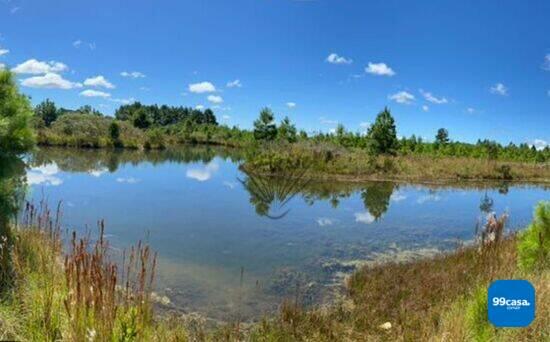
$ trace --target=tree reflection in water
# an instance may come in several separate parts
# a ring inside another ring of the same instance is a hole
[[[15,219],[18,209],[24,198],[25,190],[25,165],[23,161],[15,156],[8,156],[0,154],[0,295],[10,284],[12,279],[11,274],[10,249],[13,239],[9,225],[11,221]]]
[[[250,202],[255,208],[257,215],[264,216],[273,219],[280,219],[287,215],[290,210],[285,208],[289,201],[304,190],[311,180],[307,175],[307,170],[291,171],[277,177],[270,177],[247,173],[244,179],[237,178],[250,195]]]
[[[397,186],[395,183],[389,182],[376,182],[368,185],[364,188],[361,194],[365,207],[365,208],[374,218],[377,221],[386,213],[389,207],[391,196]]]

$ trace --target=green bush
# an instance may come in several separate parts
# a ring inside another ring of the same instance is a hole
[[[518,264],[521,269],[525,271],[529,271],[537,269],[545,269],[549,267],[550,263],[550,202],[540,202],[536,207],[533,221],[529,227],[520,234],[518,242]]]

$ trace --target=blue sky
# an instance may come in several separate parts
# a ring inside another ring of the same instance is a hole
[[[302,129],[330,131],[338,121],[354,132],[364,130],[383,106],[389,106],[396,119],[400,136],[415,134],[431,139],[439,127],[447,127],[453,140],[473,141],[487,137],[505,143],[536,142],[540,147],[550,140],[550,2],[546,1],[335,1],[320,0],[192,1],[54,1],[0,0],[0,63],[17,71],[22,91],[30,95],[35,104],[47,97],[68,108],[89,104],[110,115],[120,103],[135,99],[145,103],[213,107],[221,122],[249,128],[262,106],[271,106],[279,120],[286,114]]]

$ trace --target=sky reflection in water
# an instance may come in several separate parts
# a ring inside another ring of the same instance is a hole
[[[98,219],[105,219],[112,246],[120,250],[146,237],[159,256],[158,283],[159,292],[170,297],[172,307],[188,312],[197,311],[217,319],[230,319],[238,315],[246,319],[256,318],[275,309],[284,297],[294,297],[298,287],[304,304],[318,303],[330,299],[343,274],[350,272],[358,261],[373,260],[388,255],[395,259],[408,253],[427,254],[456,247],[457,241],[472,241],[481,210],[510,213],[509,229],[518,229],[529,222],[535,202],[548,198],[548,191],[540,187],[526,186],[496,186],[465,189],[456,187],[430,188],[418,185],[399,185],[387,182],[336,185],[327,183],[278,181],[244,174],[238,170],[239,152],[203,147],[161,152],[111,151],[81,151],[66,149],[43,149],[29,157],[31,167],[27,171],[27,180],[31,188],[27,197],[39,200],[43,194],[51,204],[63,200],[65,225],[79,230],[94,226]],[[241,266],[245,270],[242,288],[240,284]]]

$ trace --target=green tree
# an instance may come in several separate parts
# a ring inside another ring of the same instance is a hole
[[[112,121],[110,125],[109,126],[109,131],[110,137],[113,142],[113,143],[115,146],[119,146],[120,144],[120,126],[116,121]]]
[[[152,122],[146,110],[142,107],[141,107],[135,111],[133,118],[133,123],[135,127],[143,129],[146,129],[151,126]]]
[[[204,120],[206,124],[216,125],[218,124],[215,116],[212,110],[208,108],[204,112]]]
[[[59,113],[54,102],[47,99],[42,102],[35,107],[35,115],[39,117],[43,120],[47,128],[58,118]]]
[[[441,129],[438,129],[435,139],[435,141],[437,145],[446,145],[448,142],[449,144],[449,135],[447,129],[443,128],[439,128]]]
[[[291,123],[289,118],[285,117],[281,122],[279,126],[277,134],[277,138],[282,141],[287,141],[285,142],[293,143],[297,141],[297,131],[295,125]]]
[[[373,125],[369,128],[368,132],[369,146],[372,153],[379,154],[394,154],[398,147],[398,139],[397,139],[395,122],[387,106],[383,111],[379,113]]]
[[[254,137],[256,140],[269,141],[274,140],[277,134],[277,130],[276,125],[274,121],[274,115],[270,108],[265,108],[261,109],[260,116],[254,123]]]
[[[30,121],[33,115],[33,111],[27,96],[20,94],[11,72],[7,70],[0,70],[0,153],[20,153],[28,150],[34,145],[35,139],[33,129],[31,128]]]

